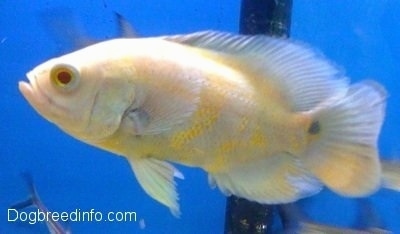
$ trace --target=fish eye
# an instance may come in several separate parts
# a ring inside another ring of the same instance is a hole
[[[78,83],[79,79],[79,74],[78,72],[73,66],[65,64],[60,64],[53,67],[50,72],[50,78],[52,82],[52,83],[55,87],[66,91],[70,91],[75,88]]]

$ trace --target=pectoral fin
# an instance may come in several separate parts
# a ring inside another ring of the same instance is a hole
[[[253,162],[247,162],[239,167],[234,168],[222,173],[213,173],[211,176],[213,177],[212,181],[217,185],[224,194],[228,196],[232,194],[253,201],[265,204],[274,204],[291,202],[314,194],[320,191],[322,186],[319,181],[312,176],[305,170],[297,159],[288,154],[283,153],[276,156]]]
[[[178,194],[176,191],[176,184],[173,177],[184,179],[183,174],[176,169],[172,164],[166,162],[151,158],[143,158],[141,159],[130,160],[130,164],[139,183],[148,195],[168,207],[174,216],[179,217],[180,215],[180,211],[178,201]]]

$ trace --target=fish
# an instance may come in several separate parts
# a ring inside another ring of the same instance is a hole
[[[10,207],[10,209],[21,210],[31,206],[35,206],[41,212],[47,214],[50,212],[48,208],[44,205],[39,196],[33,181],[33,178],[31,174],[27,172],[23,172],[22,176],[26,183],[30,193],[30,195],[28,199],[24,201],[15,204]],[[49,218],[44,219],[50,234],[70,234],[71,232],[70,230],[64,227],[63,226],[60,222],[53,219],[51,215],[50,214]]]
[[[351,197],[369,196],[380,187],[381,168],[377,151],[377,141],[385,114],[386,92],[383,86],[371,79],[352,84],[344,73],[313,48],[300,42],[260,35],[248,36],[216,31],[202,31],[187,34],[134,38],[119,38],[103,41],[39,64],[26,74],[28,81],[20,81],[18,85],[21,93],[34,109],[45,118],[73,137],[88,144],[127,158],[139,184],[148,195],[169,208],[173,215],[179,217],[180,211],[175,178],[184,179],[183,174],[175,167],[174,163],[190,167],[199,167],[208,173],[208,179],[211,187],[218,187],[226,196],[233,195],[264,204],[278,204],[291,202],[319,193],[324,186],[341,195]]]
[[[392,232],[384,228],[370,202],[365,199],[357,199],[358,210],[357,224],[350,227],[341,227],[333,225],[321,223],[311,219],[304,213],[299,204],[295,203],[286,204],[278,206],[279,214],[282,221],[282,233],[287,233],[310,234],[314,233],[333,234],[377,234],[392,233]]]

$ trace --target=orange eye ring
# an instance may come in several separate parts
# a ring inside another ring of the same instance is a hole
[[[69,65],[65,64],[61,64],[53,67],[50,73],[50,78],[52,82],[53,85],[57,88],[63,89],[64,90],[69,91],[76,87],[77,84],[79,79],[79,74],[77,70],[73,67]]]

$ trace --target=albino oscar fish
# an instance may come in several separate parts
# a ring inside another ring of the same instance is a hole
[[[26,74],[30,82],[19,81],[19,90],[36,111],[70,135],[86,143],[127,158],[139,183],[148,195],[168,207],[175,216],[180,214],[174,177],[184,177],[170,162],[204,169],[209,175],[210,184],[217,187],[226,195],[234,195],[264,204],[274,204],[291,202],[318,193],[324,185],[339,194],[352,197],[369,195],[380,187],[381,169],[377,149],[377,140],[384,117],[386,97],[385,89],[372,80],[350,85],[347,78],[329,62],[311,48],[290,40],[273,38],[266,36],[246,36],[214,31],[205,31],[192,34],[145,38],[123,38],[107,40],[45,62]]]

